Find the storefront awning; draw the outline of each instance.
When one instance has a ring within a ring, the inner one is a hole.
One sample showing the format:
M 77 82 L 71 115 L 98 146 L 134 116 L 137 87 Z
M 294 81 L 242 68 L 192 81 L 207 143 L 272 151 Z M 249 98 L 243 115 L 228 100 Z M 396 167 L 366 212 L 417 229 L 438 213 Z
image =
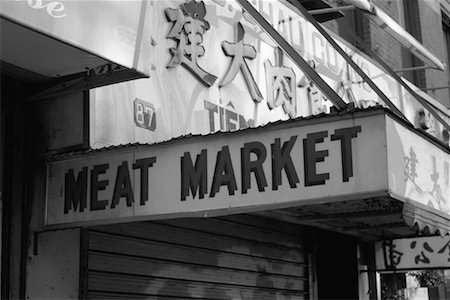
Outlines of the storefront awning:
M 308 205 L 283 209 L 260 212 L 256 214 L 293 223 L 315 227 L 337 232 L 348 235 L 353 235 L 363 240 L 370 241 L 408 237 L 413 237 L 419 235 L 445 235 L 450 233 L 450 222 L 447 216 L 437 213 L 436 211 L 432 212 L 423 207 L 419 207 L 417 203 L 413 204 L 409 204 L 390 197 L 385 196 L 362 199 Z
M 149 77 L 151 65 L 143 61 L 148 58 L 150 45 L 141 45 L 147 1 L 139 1 L 128 2 L 122 1 L 97 1 L 93 2 L 73 1 L 44 3 L 40 1 L 1 1 L 0 6 L 1 50 L 1 62 L 7 66 L 2 70 L 13 75 L 26 76 L 26 81 L 41 86 L 41 91 L 45 88 L 46 94 L 64 91 L 71 92 L 138 78 Z M 78 81 L 86 83 L 82 88 Z
M 417 229 L 433 234 L 450 232 L 449 177 L 450 151 L 447 147 L 421 133 L 387 109 L 372 108 L 271 124 L 241 131 L 180 138 L 154 145 L 126 145 L 54 157 L 47 165 L 47 193 L 45 223 L 48 228 L 52 228 L 183 217 L 206 217 L 242 213 L 267 213 L 299 223 L 336 230 L 371 240 L 390 237 L 413 236 Z

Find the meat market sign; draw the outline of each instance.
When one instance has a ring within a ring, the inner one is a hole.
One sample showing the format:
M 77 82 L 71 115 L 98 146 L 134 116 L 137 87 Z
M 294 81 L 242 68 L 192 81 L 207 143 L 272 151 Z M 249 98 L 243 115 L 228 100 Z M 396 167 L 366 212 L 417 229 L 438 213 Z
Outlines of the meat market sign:
M 423 138 L 382 109 L 373 110 L 285 122 L 231 133 L 218 133 L 207 136 L 196 136 L 177 139 L 162 144 L 126 146 L 63 157 L 47 163 L 47 190 L 45 223 L 48 228 L 178 217 L 202 217 L 290 207 L 309 204 L 384 196 L 411 203 L 417 203 L 450 219 L 449 186 L 449 154 L 438 146 Z
M 263 128 L 251 129 L 237 133 L 220 133 L 205 137 L 191 137 L 152 146 L 134 146 L 90 153 L 50 162 L 47 168 L 47 190 L 46 225 L 60 227 L 88 224 L 117 222 L 161 218 L 173 216 L 208 216 L 297 205 L 326 198 L 331 201 L 368 193 L 381 191 L 386 184 L 386 178 L 368 170 L 379 170 L 386 165 L 386 153 L 380 128 L 384 114 L 379 114 L 359 119 L 330 117 L 324 118 L 327 122 L 317 123 L 318 119 L 274 125 Z

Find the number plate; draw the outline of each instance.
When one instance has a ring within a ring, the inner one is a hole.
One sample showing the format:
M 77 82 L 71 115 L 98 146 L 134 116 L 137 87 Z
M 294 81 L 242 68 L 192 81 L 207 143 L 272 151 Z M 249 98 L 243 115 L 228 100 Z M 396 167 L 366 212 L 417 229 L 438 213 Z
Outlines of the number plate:
M 155 109 L 153 105 L 140 99 L 136 98 L 134 102 L 134 118 L 135 124 L 139 127 L 152 131 L 156 129 Z

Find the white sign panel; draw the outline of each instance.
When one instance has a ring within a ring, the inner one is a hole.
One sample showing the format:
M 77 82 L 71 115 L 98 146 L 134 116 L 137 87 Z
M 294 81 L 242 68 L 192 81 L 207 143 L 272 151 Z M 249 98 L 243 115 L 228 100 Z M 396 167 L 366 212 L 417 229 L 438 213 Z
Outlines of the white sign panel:
M 423 237 L 399 239 L 382 241 L 375 244 L 376 258 L 376 268 L 379 270 L 386 270 L 401 269 L 405 270 L 412 269 L 437 268 L 439 269 L 446 268 L 450 268 L 450 236 L 440 237 L 442 236 L 433 236 L 431 237 Z
M 91 91 L 91 146 L 95 148 L 106 146 L 138 142 L 154 143 L 189 134 L 207 134 L 218 131 L 231 131 L 264 125 L 271 122 L 330 112 L 331 102 L 326 99 L 318 87 L 294 64 L 250 18 L 234 0 L 206 0 L 193 2 L 177 1 L 150 1 L 147 10 L 142 44 L 151 48 L 147 63 L 152 68 L 150 78 L 99 88 Z M 359 108 L 381 103 L 379 97 L 357 74 L 317 30 L 314 26 L 290 8 L 277 1 L 250 1 L 274 27 L 315 69 L 346 103 L 354 102 Z M 362 55 L 339 40 L 341 46 L 397 107 L 405 107 L 404 112 L 408 119 L 416 125 L 418 111 L 423 108 L 393 79 Z M 440 138 L 442 128 L 430 116 L 428 130 Z
M 421 137 L 411 130 L 389 118 L 387 121 L 388 150 L 389 180 L 390 191 L 395 198 L 405 200 L 412 200 L 446 214 L 450 216 L 450 178 L 449 174 L 450 166 L 450 154 L 447 147 L 441 147 L 427 139 Z
M 123 222 L 174 216 L 205 216 L 285 207 L 322 201 L 334 201 L 385 193 L 387 185 L 387 164 L 384 125 L 385 114 L 380 110 L 374 113 L 364 114 L 364 118 L 350 117 L 332 117 L 280 124 L 234 133 L 225 133 L 204 137 L 193 137 L 152 146 L 137 146 L 82 155 L 48 163 L 46 213 L 46 225 L 63 227 L 85 224 Z
M 146 1 L 139 0 L 127 1 L 95 1 L 73 0 L 68 1 L 60 0 L 1 0 L 0 5 L 0 15 L 38 31 L 74 46 L 80 49 L 88 51 L 110 61 L 145 74 L 150 74 L 150 67 L 148 63 L 151 43 L 140 43 L 143 39 L 141 27 L 143 26 L 145 15 Z M 142 25 L 138 22 L 142 19 Z

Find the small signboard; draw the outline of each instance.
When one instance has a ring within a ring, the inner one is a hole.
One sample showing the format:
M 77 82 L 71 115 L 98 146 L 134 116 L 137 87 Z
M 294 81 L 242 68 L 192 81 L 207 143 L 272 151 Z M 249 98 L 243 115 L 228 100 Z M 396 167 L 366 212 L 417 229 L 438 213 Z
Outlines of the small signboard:
M 376 266 L 377 270 L 408 270 L 433 268 L 440 269 L 450 269 L 450 236 L 447 235 L 443 237 L 439 236 L 422 237 L 399 239 L 382 241 L 375 244 L 376 256 Z

